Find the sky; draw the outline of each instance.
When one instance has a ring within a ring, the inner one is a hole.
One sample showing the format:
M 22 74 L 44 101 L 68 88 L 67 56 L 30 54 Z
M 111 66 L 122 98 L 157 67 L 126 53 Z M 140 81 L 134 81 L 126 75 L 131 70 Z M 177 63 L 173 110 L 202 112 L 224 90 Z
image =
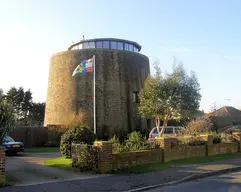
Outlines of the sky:
M 0 88 L 6 91 L 13 86 L 17 87 L 21 86 L 32 91 L 34 101 L 39 102 L 46 101 L 48 81 L 49 61 L 52 54 L 58 52 L 66 50 L 72 41 L 76 42 L 82 39 L 83 34 L 86 39 L 108 37 L 125 39 L 138 42 L 142 47 L 141 53 L 149 57 L 152 73 L 153 69 L 152 63 L 158 59 L 163 72 L 172 70 L 174 57 L 183 63 L 187 71 L 195 71 L 200 84 L 202 97 L 199 109 L 209 112 L 214 102 L 219 107 L 226 105 L 241 108 L 241 88 L 239 84 L 241 80 L 241 27 L 240 23 L 241 13 L 241 1 L 227 0 L 204 0 L 200 1 L 188 0 L 67 0 L 0 0 Z

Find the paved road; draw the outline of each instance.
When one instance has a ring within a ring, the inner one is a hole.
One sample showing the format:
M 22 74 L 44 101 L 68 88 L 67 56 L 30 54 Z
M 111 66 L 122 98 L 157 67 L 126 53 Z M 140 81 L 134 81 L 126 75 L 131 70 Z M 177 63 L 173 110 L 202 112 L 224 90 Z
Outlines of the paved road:
M 175 191 L 182 192 L 186 192 L 190 191 L 201 192 L 240 192 L 241 190 L 241 170 L 240 172 L 236 172 L 228 174 L 210 177 L 203 179 L 198 180 L 177 185 L 163 188 L 146 191 L 147 192 L 177 192 Z
M 114 191 L 116 192 L 127 191 L 132 189 L 154 185 L 161 184 L 182 179 L 193 174 L 201 174 L 205 172 L 220 170 L 228 168 L 233 168 L 237 167 L 240 168 L 241 164 L 241 158 L 234 158 L 236 159 L 225 160 L 194 165 L 184 166 L 179 166 L 168 169 L 161 171 L 149 173 L 142 174 L 126 175 L 113 175 L 101 177 L 100 175 L 94 178 L 93 177 L 86 179 L 85 175 L 80 177 L 82 178 L 72 181 L 60 181 L 56 180 L 52 183 L 46 183 L 37 185 L 21 186 L 14 186 L 0 189 L 0 192 L 51 192 L 55 191 L 62 192 L 68 191 L 75 192 L 102 192 L 106 191 L 110 192 Z M 174 191 L 179 191 L 179 187 L 175 188 L 166 188 L 166 190 L 160 189 L 158 190 L 167 191 L 165 190 Z M 209 185 L 215 187 L 216 183 L 214 186 L 210 184 L 203 184 L 207 186 L 202 186 L 202 183 L 200 189 L 204 189 L 198 191 L 206 191 L 205 188 Z M 195 191 L 200 188 L 193 185 L 198 182 L 194 182 L 190 184 L 194 186 L 194 190 L 191 191 Z M 184 192 L 190 191 L 188 186 L 186 187 Z M 64 172 L 70 176 L 74 173 L 68 172 L 70 173 Z M 58 171 L 61 171 L 61 175 L 63 175 L 62 169 Z M 31 161 L 24 158 L 24 161 Z M 52 175 L 49 171 L 47 175 Z M 34 172 L 34 169 L 29 169 L 33 172 Z M 180 187 L 185 187 L 185 184 L 184 184 Z M 221 181 L 214 181 L 218 183 Z M 33 164 L 37 164 L 37 160 L 36 162 Z M 44 170 L 42 173 L 46 173 Z M 35 177 L 36 180 L 39 177 Z M 211 182 L 209 181 L 208 183 L 213 183 Z M 43 170 L 41 167 L 40 170 Z M 38 159 L 37 157 L 34 159 Z M 203 181 L 207 182 L 206 180 Z
M 99 176 L 97 175 L 88 174 L 84 173 L 67 171 L 60 169 L 57 168 L 44 166 L 44 160 L 58 157 L 61 155 L 58 153 L 21 153 L 20 155 L 7 157 L 6 162 L 6 174 L 8 179 L 12 183 L 16 185 L 35 184 L 39 183 L 48 182 L 53 180 L 66 179 L 74 179 L 79 178 L 77 179 L 94 178 Z
M 64 192 L 68 191 L 73 192 L 106 192 L 104 191 L 113 192 L 120 192 L 125 191 L 136 188 L 156 184 L 160 182 L 165 179 L 166 182 L 170 181 L 175 179 L 175 173 L 177 173 L 172 170 L 166 171 L 167 172 L 150 173 L 134 175 L 111 175 L 107 177 L 103 177 L 84 179 L 71 181 L 67 181 L 48 183 L 36 185 L 20 186 L 16 186 L 8 187 L 1 189 L 0 187 L 0 192 L 54 192 L 52 191 Z M 184 173 L 183 173 L 178 176 L 178 179 L 182 178 Z

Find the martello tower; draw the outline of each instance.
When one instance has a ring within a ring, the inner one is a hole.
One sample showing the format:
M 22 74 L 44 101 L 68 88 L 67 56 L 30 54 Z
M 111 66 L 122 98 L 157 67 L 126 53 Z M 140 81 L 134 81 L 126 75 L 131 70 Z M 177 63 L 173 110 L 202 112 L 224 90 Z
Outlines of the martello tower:
M 96 116 L 97 134 L 111 136 L 118 133 L 118 135 L 136 130 L 144 131 L 147 127 L 147 120 L 141 119 L 137 112 L 138 102 L 138 94 L 144 83 L 144 81 L 150 72 L 149 61 L 148 57 L 140 53 L 141 47 L 138 43 L 126 40 L 110 38 L 101 38 L 95 39 L 83 40 L 70 46 L 67 51 L 60 52 L 53 55 L 50 60 L 50 66 L 46 106 L 45 119 L 44 125 L 61 125 L 66 124 L 66 119 L 71 115 L 76 114 L 80 111 L 86 111 L 91 125 L 93 125 L 93 73 L 75 77 L 72 77 L 73 70 L 83 61 L 95 55 L 96 81 Z

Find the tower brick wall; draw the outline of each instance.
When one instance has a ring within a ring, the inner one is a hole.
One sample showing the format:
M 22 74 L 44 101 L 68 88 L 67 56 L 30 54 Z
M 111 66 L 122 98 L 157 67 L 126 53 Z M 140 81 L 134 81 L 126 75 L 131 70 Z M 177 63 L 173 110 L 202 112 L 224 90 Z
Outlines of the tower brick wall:
M 147 121 L 142 119 L 138 114 L 137 108 L 137 104 L 133 102 L 133 92 L 138 91 L 143 87 L 144 81 L 150 72 L 149 59 L 144 55 L 133 52 L 121 50 L 99 49 L 83 49 L 81 50 L 74 50 L 66 51 L 55 54 L 51 57 L 50 64 L 48 87 L 45 117 L 44 125 L 58 125 L 66 124 L 69 116 L 76 114 L 80 111 L 86 111 L 88 115 L 90 124 L 93 126 L 93 73 L 89 73 L 81 76 L 72 77 L 72 73 L 78 64 L 82 61 L 95 55 L 96 61 L 96 104 L 97 126 L 97 133 L 100 135 L 105 135 L 112 136 L 115 134 L 121 135 L 134 130 L 147 131 Z

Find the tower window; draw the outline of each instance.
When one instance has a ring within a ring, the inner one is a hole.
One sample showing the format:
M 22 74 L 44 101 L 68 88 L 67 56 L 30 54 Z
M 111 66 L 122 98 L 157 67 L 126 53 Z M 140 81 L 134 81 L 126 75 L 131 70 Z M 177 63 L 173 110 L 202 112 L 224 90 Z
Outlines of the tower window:
M 89 48 L 95 48 L 95 42 L 89 42 Z
M 127 50 L 128 52 L 129 48 L 129 47 L 127 43 L 125 43 L 125 50 Z
M 110 48 L 109 41 L 103 41 L 103 48 L 108 48 L 109 49 Z
M 96 44 L 96 48 L 103 48 L 103 42 L 101 41 L 97 41 Z
M 140 103 L 139 92 L 135 91 L 134 93 L 133 91 L 133 102 L 136 103 Z
M 129 44 L 129 51 L 132 51 L 133 53 L 134 46 L 131 44 Z
M 89 48 L 89 44 L 90 43 L 86 42 L 83 44 L 84 49 L 89 49 L 90 47 Z
M 111 49 L 117 49 L 117 42 L 113 41 L 111 41 Z
M 119 50 L 123 50 L 123 43 L 122 42 L 118 42 L 118 46 L 117 44 Z

